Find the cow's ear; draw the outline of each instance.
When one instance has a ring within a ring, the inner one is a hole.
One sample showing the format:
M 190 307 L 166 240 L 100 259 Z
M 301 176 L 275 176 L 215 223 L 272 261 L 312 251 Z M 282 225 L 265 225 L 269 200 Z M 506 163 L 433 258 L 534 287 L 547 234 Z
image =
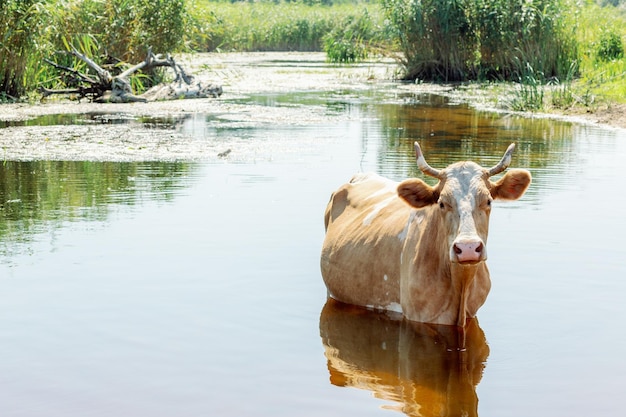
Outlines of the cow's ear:
M 408 179 L 400 183 L 397 188 L 397 192 L 399 196 L 412 206 L 416 208 L 421 208 L 436 203 L 439 197 L 439 193 L 435 188 L 430 186 L 423 181 L 415 178 L 416 179 Z
M 491 184 L 491 194 L 494 199 L 511 200 L 517 200 L 523 195 L 531 183 L 531 175 L 528 171 L 520 169 L 514 169 L 510 170 L 496 182 Z

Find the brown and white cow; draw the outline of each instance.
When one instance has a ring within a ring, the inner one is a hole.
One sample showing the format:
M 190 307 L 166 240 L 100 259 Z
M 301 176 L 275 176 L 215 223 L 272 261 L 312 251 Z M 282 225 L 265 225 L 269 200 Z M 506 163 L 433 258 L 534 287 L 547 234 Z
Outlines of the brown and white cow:
M 428 166 L 417 142 L 415 148 L 418 168 L 425 174 L 440 179 L 434 187 L 415 177 L 398 183 L 374 174 L 358 174 L 332 194 L 325 213 L 326 234 L 321 255 L 321 271 L 330 296 L 338 301 L 378 309 L 400 312 L 409 320 L 421 322 L 464 326 L 467 319 L 473 317 L 485 301 L 491 285 L 487 264 L 487 239 L 490 213 L 493 199 L 515 200 L 521 197 L 532 181 L 529 171 L 517 169 L 509 171 L 494 183 L 489 177 L 502 172 L 510 165 L 514 144 L 510 145 L 500 162 L 492 168 L 486 169 L 471 161 L 457 162 L 440 171 Z

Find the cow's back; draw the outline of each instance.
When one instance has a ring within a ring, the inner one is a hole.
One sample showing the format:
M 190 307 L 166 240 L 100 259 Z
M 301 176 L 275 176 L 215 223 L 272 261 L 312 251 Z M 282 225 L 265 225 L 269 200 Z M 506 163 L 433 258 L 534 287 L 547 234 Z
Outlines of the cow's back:
M 399 283 L 400 279 L 400 259 L 409 216 L 412 209 L 396 194 L 397 183 L 373 174 L 358 174 L 332 194 L 325 215 L 326 235 L 322 249 L 321 266 L 323 278 L 331 296 L 340 301 L 363 306 L 400 311 Z

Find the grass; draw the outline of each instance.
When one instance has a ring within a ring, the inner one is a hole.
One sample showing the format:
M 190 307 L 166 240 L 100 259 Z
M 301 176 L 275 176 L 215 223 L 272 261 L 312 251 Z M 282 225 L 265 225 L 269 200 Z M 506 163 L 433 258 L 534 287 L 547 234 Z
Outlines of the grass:
M 392 33 L 387 30 L 382 9 L 377 2 L 350 2 L 328 5 L 318 3 L 284 2 L 229 2 L 209 0 L 196 0 L 189 2 L 188 10 L 194 24 L 189 33 L 188 48 L 195 51 L 326 51 L 331 62 L 352 62 L 364 58 L 370 51 L 385 49 L 393 42 Z
M 567 18 L 567 24 L 574 29 L 577 52 L 576 60 L 572 61 L 567 71 L 559 76 L 546 77 L 528 68 L 520 72 L 517 87 L 512 94 L 512 99 L 507 101 L 506 106 L 514 110 L 527 111 L 593 111 L 603 106 L 609 106 L 613 103 L 626 103 L 626 55 L 623 50 L 626 39 L 626 1 L 619 8 L 609 5 L 602 7 L 590 2 L 576 4 L 570 11 Z
M 626 56 L 624 56 L 624 45 L 626 41 L 626 12 L 623 11 L 626 4 L 624 1 L 621 9 L 612 6 L 600 7 L 594 4 L 588 4 L 579 17 L 578 41 L 581 46 L 580 71 L 580 77 L 572 87 L 576 95 L 584 96 L 586 91 L 604 101 L 626 103 Z M 606 44 L 607 39 L 612 39 L 613 46 L 608 48 Z M 619 53 L 620 48 L 616 44 L 621 45 L 621 53 Z

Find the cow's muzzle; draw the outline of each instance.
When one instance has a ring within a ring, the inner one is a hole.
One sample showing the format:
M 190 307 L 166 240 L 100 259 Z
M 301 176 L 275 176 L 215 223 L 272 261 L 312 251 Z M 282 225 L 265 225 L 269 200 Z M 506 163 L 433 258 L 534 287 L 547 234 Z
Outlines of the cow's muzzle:
M 486 260 L 486 252 L 484 243 L 479 239 L 462 239 L 454 242 L 452 249 L 453 261 L 460 263 L 477 263 Z

